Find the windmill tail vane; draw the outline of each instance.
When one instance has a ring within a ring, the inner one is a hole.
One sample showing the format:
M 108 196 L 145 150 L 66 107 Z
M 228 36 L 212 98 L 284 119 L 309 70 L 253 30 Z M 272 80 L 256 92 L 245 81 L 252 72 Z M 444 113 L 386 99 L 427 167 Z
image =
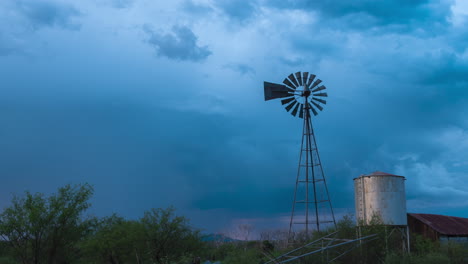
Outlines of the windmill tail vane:
M 306 72 L 296 72 L 295 74 L 291 74 L 283 80 L 282 84 L 268 82 L 264 82 L 264 89 L 265 101 L 276 99 L 281 99 L 281 103 L 290 114 L 304 119 L 302 138 L 296 182 L 289 229 L 290 238 L 301 231 L 305 231 L 307 236 L 310 230 L 321 231 L 328 227 L 336 228 L 336 223 L 332 206 L 319 154 L 311 119 L 311 112 L 315 116 L 321 111 L 326 103 L 325 97 L 328 97 L 325 86 L 320 84 L 323 82 L 313 74 Z

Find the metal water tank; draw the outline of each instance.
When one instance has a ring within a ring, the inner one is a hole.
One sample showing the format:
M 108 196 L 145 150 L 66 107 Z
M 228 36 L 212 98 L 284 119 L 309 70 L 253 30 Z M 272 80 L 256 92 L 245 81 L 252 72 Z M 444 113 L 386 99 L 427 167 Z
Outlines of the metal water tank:
M 362 175 L 354 179 L 356 214 L 356 218 L 359 223 L 369 224 L 374 214 L 375 215 L 379 216 L 384 225 L 407 226 L 407 219 L 405 189 L 405 177 L 377 171 L 367 175 Z

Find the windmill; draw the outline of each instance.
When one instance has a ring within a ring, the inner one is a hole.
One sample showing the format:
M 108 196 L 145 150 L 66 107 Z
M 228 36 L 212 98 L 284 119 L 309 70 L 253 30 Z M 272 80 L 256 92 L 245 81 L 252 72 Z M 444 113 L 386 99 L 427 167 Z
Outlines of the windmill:
M 264 89 L 265 101 L 283 98 L 281 102 L 285 109 L 293 115 L 303 119 L 303 126 L 302 139 L 292 209 L 289 227 L 289 238 L 300 229 L 295 226 L 302 226 L 308 237 L 309 231 L 313 230 L 320 231 L 328 227 L 332 227 L 336 228 L 336 223 L 317 146 L 312 124 L 312 113 L 315 117 L 327 102 L 323 99 L 327 96 L 325 85 L 321 85 L 322 81 L 313 74 L 306 72 L 297 72 L 284 79 L 283 84 L 264 82 Z

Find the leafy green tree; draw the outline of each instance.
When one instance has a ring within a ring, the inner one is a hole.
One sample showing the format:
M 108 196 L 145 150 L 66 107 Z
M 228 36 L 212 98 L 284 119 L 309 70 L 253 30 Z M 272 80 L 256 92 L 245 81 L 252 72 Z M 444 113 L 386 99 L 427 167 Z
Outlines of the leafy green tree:
M 57 194 L 53 194 L 47 199 L 43 194 L 26 192 L 24 197 L 15 196 L 12 200 L 12 205 L 6 208 L 0 215 L 0 234 L 5 241 L 8 241 L 16 257 L 24 264 L 35 263 L 33 264 L 47 263 L 68 262 L 75 258 L 79 253 L 76 245 L 85 235 L 89 230 L 89 223 L 81 218 L 82 214 L 90 205 L 88 201 L 93 192 L 93 188 L 89 184 L 71 186 L 67 185 L 59 189 Z
M 109 217 L 105 217 L 97 221 L 93 232 L 82 244 L 83 253 L 86 256 L 83 258 L 89 262 L 105 263 L 106 262 L 113 264 L 122 263 L 142 263 L 142 251 L 145 245 L 143 242 L 144 235 L 144 231 L 141 224 L 137 221 L 129 221 L 114 214 Z
M 357 234 L 356 231 L 356 227 L 355 223 L 351 214 L 345 214 L 342 219 L 340 219 L 337 223 L 336 231 L 338 231 L 338 237 L 342 238 L 346 238 L 350 239 L 351 238 L 355 238 Z
M 182 216 L 176 216 L 174 208 L 171 207 L 167 209 L 151 209 L 150 211 L 146 211 L 140 221 L 144 229 L 145 236 L 148 252 L 152 261 L 161 264 L 175 262 L 182 257 L 193 254 L 201 249 L 203 245 L 200 238 L 199 231 L 193 229 L 186 218 Z

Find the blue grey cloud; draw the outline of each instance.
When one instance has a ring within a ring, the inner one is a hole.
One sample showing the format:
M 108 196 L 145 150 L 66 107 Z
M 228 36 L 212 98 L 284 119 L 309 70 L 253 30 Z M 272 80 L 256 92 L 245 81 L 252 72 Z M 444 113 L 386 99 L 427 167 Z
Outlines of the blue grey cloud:
M 255 190 L 267 186 L 263 183 L 268 177 L 281 178 L 290 168 L 277 168 L 267 163 L 272 160 L 284 162 L 285 158 L 274 153 L 284 152 L 285 143 L 271 145 L 268 138 L 251 140 L 246 134 L 251 134 L 254 129 L 245 128 L 242 120 L 236 118 L 226 119 L 223 115 L 188 112 L 162 108 L 120 97 L 107 98 L 91 97 L 84 101 L 71 98 L 63 98 L 55 102 L 49 97 L 47 102 L 35 103 L 6 96 L 1 99 L 0 120 L 5 126 L 0 133 L 0 143 L 4 151 L 0 153 L 0 173 L 7 176 L 1 189 L 0 201 L 7 199 L 12 186 L 33 190 L 41 189 L 51 191 L 55 188 L 70 181 L 91 182 L 97 189 L 97 199 L 93 204 L 100 213 L 115 210 L 134 218 L 157 201 L 158 206 L 173 204 L 178 207 L 188 206 L 206 210 L 218 208 L 223 204 L 230 210 L 241 212 L 247 201 L 251 199 L 257 201 L 244 209 L 253 212 L 255 204 L 264 208 L 259 213 L 270 214 L 277 212 L 278 203 L 271 203 L 272 196 L 284 206 L 289 207 L 286 193 L 293 190 L 274 183 L 279 189 L 272 189 L 259 192 Z M 106 204 L 116 200 L 120 202 L 116 209 Z M 123 192 L 126 198 L 132 196 L 132 200 L 120 198 Z
M 347 130 L 346 135 L 354 142 L 340 142 L 346 154 L 340 157 L 349 162 L 350 166 L 363 169 L 369 172 L 375 170 L 387 170 L 394 173 L 402 173 L 408 177 L 407 185 L 409 196 L 412 200 L 411 210 L 426 210 L 415 206 L 425 201 L 441 201 L 437 196 L 443 196 L 445 200 L 439 204 L 433 204 L 432 212 L 447 210 L 442 204 L 452 200 L 463 200 L 466 196 L 461 191 L 451 193 L 459 199 L 450 198 L 445 194 L 453 188 L 457 189 L 458 184 L 451 182 L 445 182 L 447 186 L 436 188 L 429 182 L 443 184 L 442 178 L 454 180 L 467 176 L 451 164 L 455 162 L 452 158 L 444 157 L 444 153 L 454 151 L 435 141 L 445 129 L 456 124 L 466 130 L 466 122 L 462 113 L 466 113 L 468 83 L 466 77 L 468 73 L 465 61 L 459 55 L 447 53 L 439 56 L 428 56 L 423 59 L 411 59 L 410 68 L 405 65 L 401 65 L 395 60 L 394 78 L 387 76 L 388 83 L 378 83 L 371 91 L 372 97 L 365 96 L 355 100 L 360 100 L 353 105 L 345 104 L 350 111 L 346 114 L 351 121 L 340 120 L 337 116 L 331 118 L 340 125 L 334 127 L 339 131 Z M 418 156 L 417 160 L 401 160 L 408 153 Z M 409 74 L 409 78 L 401 78 L 400 73 Z M 368 133 L 378 135 L 378 137 L 365 137 Z M 423 188 L 419 186 L 426 181 Z M 339 134 L 335 133 L 337 139 Z
M 246 213 L 255 215 L 257 217 L 274 215 L 279 212 L 278 208 L 289 208 L 291 205 L 292 193 L 294 192 L 294 188 L 290 186 L 292 188 L 272 188 L 268 189 L 264 188 L 260 185 L 256 186 L 247 181 L 248 178 L 243 177 L 244 183 L 237 184 L 236 189 L 226 190 L 226 188 L 209 190 L 200 198 L 194 200 L 192 206 L 205 210 L 228 208 L 237 213 Z
M 195 3 L 194 1 L 190 0 L 185 0 L 181 5 L 181 7 L 184 11 L 193 15 L 201 16 L 206 15 L 214 10 L 213 9 L 210 6 L 199 3 Z
M 69 30 L 76 30 L 80 28 L 80 24 L 74 20 L 74 19 L 82 14 L 76 8 L 68 4 L 46 0 L 20 0 L 16 1 L 8 0 L 0 2 L 0 17 L 2 17 L 2 21 L 0 24 L 0 56 L 12 54 L 27 54 L 33 45 L 38 44 L 37 40 L 31 40 L 36 37 L 35 33 L 43 28 L 52 27 Z
M 255 74 L 255 69 L 250 66 L 246 64 L 238 63 L 231 63 L 224 65 L 223 68 L 229 69 L 237 72 L 243 75 L 250 74 Z
M 256 1 L 250 1 L 228 0 L 221 0 L 215 2 L 216 6 L 222 10 L 224 14 L 225 14 L 230 18 L 236 21 L 243 22 L 251 18 L 256 15 L 257 9 L 257 5 Z
M 455 86 L 464 85 L 464 86 L 468 85 L 468 59 L 463 58 L 462 54 L 458 54 L 453 52 L 443 52 L 437 55 L 427 55 L 424 61 L 424 67 L 420 67 L 421 76 L 419 76 L 422 83 L 426 85 L 436 86 L 439 85 L 449 85 L 448 89 L 453 91 L 455 89 L 461 89 L 461 87 L 457 88 Z M 463 89 L 464 92 L 466 89 Z
M 76 30 L 80 28 L 79 24 L 74 23 L 71 19 L 81 14 L 78 10 L 71 5 L 53 2 L 45 0 L 21 0 L 15 2 L 16 4 L 17 11 L 27 19 L 31 28 L 36 29 L 47 26 L 51 27 L 56 26 L 68 29 Z
M 293 58 L 283 57 L 279 57 L 278 61 L 283 64 L 292 67 L 296 67 L 304 65 L 306 63 L 304 58 Z
M 468 40 L 468 29 L 465 27 L 461 27 L 459 28 L 453 29 L 451 33 L 452 33 L 453 36 L 447 42 L 447 44 L 451 45 L 457 52 L 462 53 L 466 50 L 468 49 L 468 44 L 467 46 Z
M 171 33 L 164 34 L 160 34 L 154 31 L 147 25 L 143 29 L 149 35 L 148 43 L 154 47 L 158 55 L 166 57 L 170 59 L 199 62 L 204 60 L 212 54 L 212 53 L 207 46 L 200 46 L 196 43 L 198 39 L 191 29 L 185 26 L 174 26 Z
M 350 27 L 362 29 L 385 26 L 393 27 L 394 30 L 406 30 L 419 28 L 423 25 L 429 30 L 437 30 L 438 26 L 447 24 L 451 13 L 450 6 L 451 1 L 443 1 L 421 0 L 410 1 L 400 0 L 381 1 L 365 0 L 347 0 L 341 1 L 323 0 L 319 1 L 297 0 L 288 0 L 284 1 L 278 0 L 269 0 L 271 6 L 283 9 L 299 9 L 316 11 L 325 18 L 341 19 L 337 23 L 332 21 L 327 22 L 328 26 L 334 23 L 336 27 Z M 430 25 L 432 29 L 427 28 Z

